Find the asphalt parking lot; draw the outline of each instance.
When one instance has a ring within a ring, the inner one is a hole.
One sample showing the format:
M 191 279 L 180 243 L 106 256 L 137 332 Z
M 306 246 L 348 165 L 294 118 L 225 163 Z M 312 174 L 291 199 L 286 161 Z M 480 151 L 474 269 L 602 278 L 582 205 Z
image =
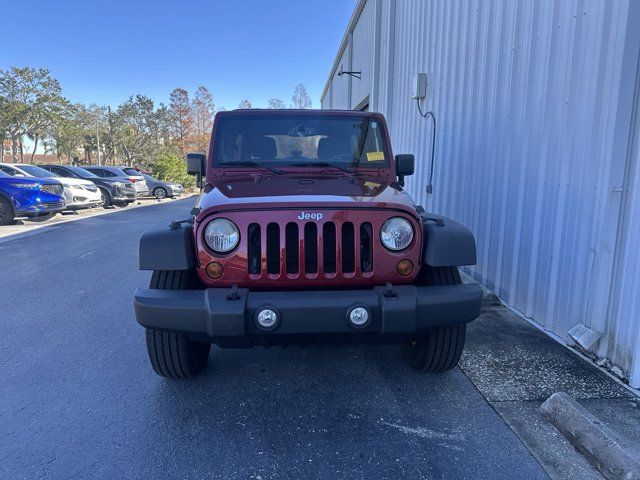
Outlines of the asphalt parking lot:
M 186 199 L 69 222 L 0 239 L 1 274 L 0 279 L 0 377 L 3 383 L 0 398 L 0 478 L 8 478 L 388 478 L 547 478 L 545 471 L 490 401 L 493 384 L 486 378 L 489 366 L 473 360 L 486 340 L 481 330 L 471 336 L 471 350 L 465 361 L 473 366 L 470 377 L 459 368 L 445 374 L 433 375 L 416 372 L 402 362 L 397 347 L 341 347 L 234 350 L 213 349 L 206 374 L 191 380 L 175 382 L 156 377 L 148 363 L 143 332 L 133 316 L 132 299 L 133 290 L 148 283 L 150 273 L 137 271 L 137 246 L 139 237 L 148 227 L 187 217 L 195 198 Z M 508 400 L 517 400 L 516 390 Z

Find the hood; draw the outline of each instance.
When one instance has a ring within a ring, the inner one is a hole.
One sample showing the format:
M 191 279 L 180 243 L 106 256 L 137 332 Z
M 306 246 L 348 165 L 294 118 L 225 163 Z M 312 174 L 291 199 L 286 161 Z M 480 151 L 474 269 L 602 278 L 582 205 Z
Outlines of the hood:
M 268 209 L 273 208 L 297 208 L 301 205 L 328 208 L 335 208 L 359 206 L 365 208 L 394 208 L 403 210 L 417 216 L 415 202 L 398 183 L 377 177 L 340 175 L 332 176 L 270 175 L 256 175 L 245 177 L 234 177 L 223 179 L 207 184 L 198 204 L 204 215 L 208 210 L 219 211 L 246 208 Z
M 86 186 L 95 185 L 94 183 L 88 180 L 76 178 L 68 177 L 56 177 L 55 180 L 56 180 L 63 184 L 75 186 Z

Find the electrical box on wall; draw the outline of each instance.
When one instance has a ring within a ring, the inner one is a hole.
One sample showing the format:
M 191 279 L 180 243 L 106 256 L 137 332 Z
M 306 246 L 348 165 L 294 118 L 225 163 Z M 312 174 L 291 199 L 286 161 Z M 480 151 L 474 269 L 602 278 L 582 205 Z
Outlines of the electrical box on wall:
M 427 88 L 427 73 L 417 73 L 414 77 L 413 82 L 412 95 L 412 99 L 417 99 L 421 100 L 426 98 Z

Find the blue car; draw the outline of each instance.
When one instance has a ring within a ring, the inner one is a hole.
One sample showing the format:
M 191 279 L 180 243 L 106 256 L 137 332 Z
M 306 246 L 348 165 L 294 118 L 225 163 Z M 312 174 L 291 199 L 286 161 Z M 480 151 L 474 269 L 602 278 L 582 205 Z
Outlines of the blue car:
M 14 218 L 19 216 L 34 217 L 58 213 L 65 208 L 65 202 L 63 196 L 63 185 L 54 179 L 15 177 L 0 172 L 0 225 L 6 225 L 12 222 Z

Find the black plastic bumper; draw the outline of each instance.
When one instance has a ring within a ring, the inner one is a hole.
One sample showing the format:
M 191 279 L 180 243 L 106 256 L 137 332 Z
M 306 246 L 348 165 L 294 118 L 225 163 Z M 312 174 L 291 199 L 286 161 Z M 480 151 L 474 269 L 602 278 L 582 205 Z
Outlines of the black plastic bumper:
M 480 312 L 483 291 L 476 283 L 446 286 L 420 286 L 408 285 L 357 290 L 305 291 L 280 291 L 276 292 L 223 289 L 191 290 L 181 291 L 139 289 L 135 292 L 134 303 L 137 320 L 143 326 L 155 329 L 183 332 L 193 336 L 213 339 L 297 335 L 368 333 L 380 336 L 410 334 L 452 324 L 466 323 L 476 318 Z M 265 308 L 277 311 L 279 320 L 277 327 L 268 331 L 259 328 L 255 320 L 256 313 Z M 348 314 L 354 307 L 365 307 L 370 315 L 370 323 L 357 329 L 348 322 Z

